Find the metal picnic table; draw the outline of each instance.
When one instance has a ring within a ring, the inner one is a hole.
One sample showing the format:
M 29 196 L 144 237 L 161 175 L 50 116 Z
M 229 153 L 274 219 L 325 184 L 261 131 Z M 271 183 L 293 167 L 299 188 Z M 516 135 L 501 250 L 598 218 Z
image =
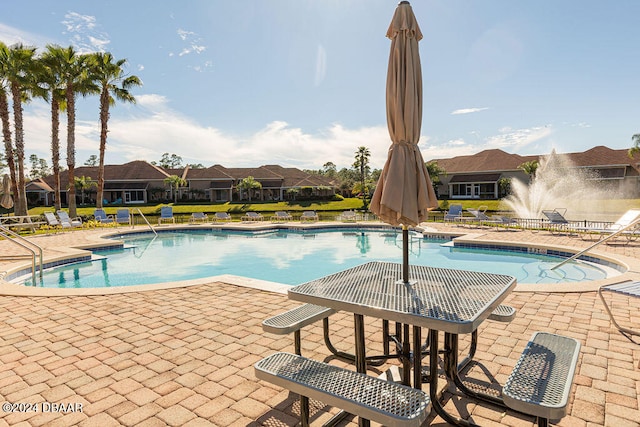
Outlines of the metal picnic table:
M 290 299 L 314 304 L 353 313 L 354 318 L 356 368 L 358 372 L 366 373 L 366 357 L 364 323 L 364 315 L 404 324 L 406 329 L 401 343 L 403 366 L 403 382 L 409 386 L 411 381 L 411 360 L 413 364 L 413 387 L 422 389 L 422 328 L 428 328 L 431 349 L 429 367 L 429 393 L 434 410 L 448 423 L 460 425 L 474 425 L 446 412 L 437 398 L 438 386 L 438 336 L 440 330 L 445 333 L 443 360 L 446 374 L 463 393 L 501 404 L 500 399 L 479 394 L 466 388 L 458 376 L 458 334 L 472 333 L 512 291 L 516 284 L 516 278 L 506 275 L 412 265 L 409 268 L 410 282 L 405 284 L 402 280 L 402 264 L 386 262 L 370 262 L 293 287 L 287 292 Z M 413 326 L 413 341 L 409 342 L 408 326 Z M 368 425 L 365 419 L 361 424 Z

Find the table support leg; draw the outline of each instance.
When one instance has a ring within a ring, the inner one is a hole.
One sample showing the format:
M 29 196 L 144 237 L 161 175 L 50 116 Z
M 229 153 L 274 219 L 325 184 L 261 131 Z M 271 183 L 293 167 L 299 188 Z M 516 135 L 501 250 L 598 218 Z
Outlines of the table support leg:
M 418 389 L 422 389 L 422 355 L 421 348 L 422 344 L 421 331 L 421 327 L 413 326 L 413 345 L 414 351 L 413 358 L 414 356 L 413 365 L 413 380 L 414 388 Z
M 462 426 L 471 426 L 478 427 L 477 425 L 466 420 L 453 416 L 445 411 L 438 397 L 438 371 L 439 367 L 437 351 L 431 351 L 429 355 L 430 363 L 430 374 L 431 380 L 429 384 L 429 393 L 433 408 L 438 415 L 448 424 Z M 434 329 L 430 329 L 429 334 L 431 349 L 438 349 L 438 337 L 439 331 Z M 446 368 L 450 354 L 445 352 L 444 356 Z
M 502 408 L 506 407 L 502 398 L 497 396 L 493 396 L 485 393 L 475 391 L 468 388 L 463 382 L 459 376 L 458 361 L 458 335 L 456 334 L 445 333 L 445 351 L 448 356 L 448 360 L 445 364 L 445 373 L 448 378 L 451 379 L 459 390 L 466 395 L 493 404 L 500 406 Z
M 402 344 L 402 359 L 403 373 L 402 371 L 403 384 L 407 385 L 411 385 L 411 352 L 410 329 L 410 325 L 404 323 L 402 326 L 403 337 Z
M 355 354 L 356 358 L 355 363 L 357 372 L 364 373 L 366 374 L 367 369 L 366 364 L 365 334 L 364 321 L 364 316 L 359 314 L 354 314 L 355 338 Z M 360 427 L 370 427 L 370 421 L 360 417 L 358 422 Z

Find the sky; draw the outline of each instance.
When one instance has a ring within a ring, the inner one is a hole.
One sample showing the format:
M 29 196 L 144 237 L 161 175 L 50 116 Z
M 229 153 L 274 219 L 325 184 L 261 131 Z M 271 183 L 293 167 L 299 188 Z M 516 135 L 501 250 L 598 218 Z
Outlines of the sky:
M 139 76 L 144 86 L 132 89 L 136 104 L 117 103 L 111 110 L 106 164 L 119 164 L 135 160 L 158 161 L 165 152 L 181 156 L 184 163 L 246 167 L 274 164 L 305 169 L 321 169 L 329 161 L 340 167 L 351 167 L 358 146 L 369 148 L 371 168 L 383 167 L 390 143 L 386 122 L 385 88 L 390 42 L 385 36 L 398 1 L 385 0 L 133 0 L 29 0 L 19 1 L 1 0 L 0 40 L 9 45 L 17 42 L 38 47 L 41 52 L 47 44 L 71 45 L 81 52 L 105 51 L 127 61 L 126 74 Z M 496 148 L 521 155 L 580 152 L 601 144 L 617 150 L 630 148 L 632 135 L 640 132 L 640 2 L 636 0 L 597 1 L 413 0 L 412 6 L 424 37 L 420 43 L 424 104 L 420 147 L 425 161 L 463 155 Z M 50 160 L 50 109 L 44 101 L 36 100 L 25 106 L 25 145 L 27 154 Z M 81 165 L 92 155 L 98 155 L 99 133 L 98 96 L 77 101 L 76 164 Z M 66 122 L 62 116 L 61 129 L 64 142 Z

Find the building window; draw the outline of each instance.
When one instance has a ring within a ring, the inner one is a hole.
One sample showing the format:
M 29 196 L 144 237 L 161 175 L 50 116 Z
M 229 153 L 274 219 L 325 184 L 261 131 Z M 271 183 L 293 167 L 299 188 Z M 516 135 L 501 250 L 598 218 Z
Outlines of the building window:
M 144 197 L 144 191 L 138 190 L 140 191 L 125 191 L 124 193 L 125 199 L 125 203 L 143 203 L 145 202 Z

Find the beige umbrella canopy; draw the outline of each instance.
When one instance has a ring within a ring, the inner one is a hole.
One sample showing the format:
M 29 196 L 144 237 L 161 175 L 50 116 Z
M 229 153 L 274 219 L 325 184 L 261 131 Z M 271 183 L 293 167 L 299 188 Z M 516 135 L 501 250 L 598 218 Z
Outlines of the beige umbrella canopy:
M 0 200 L 0 205 L 5 208 L 9 209 L 13 207 L 13 200 L 11 195 L 10 182 L 9 176 L 5 174 L 3 177 L 2 186 L 2 196 Z
M 393 225 L 414 226 L 427 219 L 427 211 L 438 207 L 438 202 L 421 154 L 417 146 L 420 136 L 422 116 L 422 78 L 418 44 L 423 37 L 409 2 L 403 0 L 397 7 L 386 35 L 391 39 L 391 48 L 388 67 L 386 95 L 387 124 L 392 143 L 370 206 L 371 211 L 378 215 L 383 221 Z

